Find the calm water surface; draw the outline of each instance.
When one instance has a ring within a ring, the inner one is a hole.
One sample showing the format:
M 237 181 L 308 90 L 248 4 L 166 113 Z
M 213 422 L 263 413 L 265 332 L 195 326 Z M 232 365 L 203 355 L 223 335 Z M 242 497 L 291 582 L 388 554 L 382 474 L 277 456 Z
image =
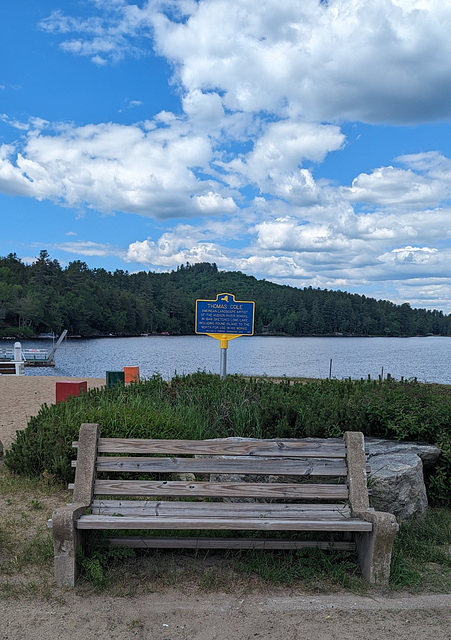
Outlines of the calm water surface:
M 384 377 L 389 373 L 396 378 L 417 378 L 421 381 L 451 384 L 451 338 L 440 337 L 388 338 L 334 338 L 242 337 L 229 342 L 227 358 L 227 372 L 255 375 L 328 378 L 332 359 L 332 377 L 339 378 L 350 377 L 356 379 L 369 376 L 376 379 L 383 371 Z M 122 370 L 124 366 L 139 366 L 141 377 L 148 377 L 158 372 L 167 380 L 175 375 L 203 371 L 219 373 L 220 351 L 218 341 L 207 336 L 150 336 L 131 338 L 72 339 L 64 342 L 55 355 L 56 367 L 26 368 L 26 375 L 38 375 L 88 377 L 105 377 L 106 371 Z M 23 348 L 51 348 L 52 340 L 22 340 Z M 0 348 L 12 348 L 14 341 L 0 341 Z

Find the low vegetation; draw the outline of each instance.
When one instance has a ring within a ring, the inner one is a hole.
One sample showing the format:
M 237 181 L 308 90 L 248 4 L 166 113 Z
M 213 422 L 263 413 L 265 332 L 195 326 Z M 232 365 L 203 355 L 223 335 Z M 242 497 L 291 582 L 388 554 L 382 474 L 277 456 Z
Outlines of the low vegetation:
M 76 456 L 72 446 L 82 422 L 100 423 L 103 437 L 191 438 L 195 439 L 233 436 L 270 438 L 281 437 L 339 437 L 347 430 L 358 430 L 369 436 L 428 442 L 440 446 L 442 453 L 434 472 L 427 480 L 429 501 L 435 505 L 449 505 L 451 476 L 451 389 L 444 386 L 419 383 L 415 381 L 375 380 L 328 380 L 305 382 L 283 379 L 277 382 L 267 379 L 246 379 L 241 376 L 228 376 L 224 383 L 213 374 L 198 373 L 166 381 L 158 377 L 125 387 L 95 390 L 57 405 L 43 406 L 37 416 L 32 418 L 24 431 L 20 432 L 5 458 L 5 463 L 11 470 L 29 477 L 48 476 L 65 483 L 74 479 L 70 461 Z

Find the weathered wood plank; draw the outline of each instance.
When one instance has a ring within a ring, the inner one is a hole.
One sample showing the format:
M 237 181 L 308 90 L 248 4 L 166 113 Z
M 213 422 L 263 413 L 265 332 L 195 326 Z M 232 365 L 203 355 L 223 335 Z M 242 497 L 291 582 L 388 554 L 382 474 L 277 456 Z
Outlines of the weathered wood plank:
M 152 454 L 217 455 L 259 456 L 268 457 L 272 456 L 281 457 L 306 457 L 345 458 L 346 454 L 345 447 L 342 441 L 337 439 L 267 440 L 237 441 L 233 439 L 195 440 L 134 439 L 100 438 L 98 449 L 99 453 Z
M 162 549 L 177 549 L 181 548 L 190 549 L 271 549 L 282 550 L 286 549 L 317 548 L 325 550 L 338 550 L 351 551 L 355 550 L 355 543 L 351 541 L 338 541 L 330 542 L 324 541 L 248 538 L 172 537 L 153 537 L 126 536 L 122 537 L 110 537 L 109 541 L 111 546 L 125 546 L 133 548 Z
M 336 500 L 348 498 L 348 490 L 346 485 L 318 484 L 263 483 L 211 482 L 153 481 L 117 480 L 96 480 L 94 486 L 94 495 L 163 496 L 175 496 L 179 497 L 188 496 L 221 498 L 226 497 L 286 498 L 299 499 L 303 498 Z
M 164 462 L 160 468 L 153 467 L 155 460 L 174 460 L 174 458 L 155 458 L 135 457 L 131 458 L 121 457 L 109 458 L 101 455 L 98 459 L 97 471 L 165 472 L 174 472 L 183 473 L 190 472 L 197 473 L 206 472 L 201 462 L 196 468 L 191 468 L 193 458 L 178 458 L 177 469 L 172 466 L 173 462 L 168 463 L 168 469 L 164 468 Z M 345 462 L 339 459 L 317 459 L 313 458 L 307 459 L 298 458 L 294 460 L 287 458 L 291 465 L 305 465 L 297 467 L 295 475 L 303 475 L 345 477 L 347 473 L 347 467 Z M 245 473 L 244 465 L 248 466 L 246 458 L 235 459 L 231 457 L 223 459 L 219 467 L 213 461 L 215 472 Z M 253 456 L 249 473 L 254 473 L 259 464 L 261 458 Z M 123 460 L 124 466 L 128 465 L 128 459 L 132 465 L 128 468 L 118 468 Z M 371 466 L 366 463 L 366 472 L 369 477 L 371 471 Z M 78 460 L 71 460 L 71 467 L 76 468 Z M 285 475 L 278 466 L 276 475 Z M 145 465 L 147 460 L 151 461 L 152 468 Z M 273 465 L 280 465 L 280 461 L 273 460 Z M 273 474 L 272 470 L 264 469 L 265 473 Z M 229 466 L 229 462 L 234 460 L 233 468 Z M 214 461 L 219 461 L 221 458 L 209 458 Z M 291 476 L 291 471 L 286 473 Z M 112 467 L 107 466 L 111 463 Z M 254 466 L 257 461 L 257 467 Z M 238 465 L 242 464 L 243 468 Z
M 263 517 L 259 518 L 245 517 L 215 517 L 161 516 L 151 516 L 144 518 L 137 516 L 126 516 L 120 517 L 96 515 L 83 515 L 76 522 L 77 529 L 87 530 L 100 529 L 104 530 L 119 529 L 127 530 L 140 529 L 195 530 L 268 530 L 315 531 L 372 531 L 372 523 L 357 519 L 327 520 L 323 519 L 285 518 L 271 518 Z
M 279 459 L 243 458 L 172 458 L 120 457 L 98 457 L 96 464 L 97 472 L 183 473 L 233 473 L 259 475 L 289 475 L 312 476 L 332 476 L 343 477 L 347 475 L 347 467 L 344 460 L 334 459 L 285 459 L 282 465 Z
M 92 506 L 92 515 L 129 515 L 146 517 L 163 515 L 168 516 L 174 515 L 179 516 L 188 515 L 192 517 L 202 517 L 206 515 L 214 517 L 241 517 L 241 515 L 256 517 L 268 516 L 275 517 L 302 517 L 308 519 L 341 519 L 350 517 L 350 508 L 346 505 L 319 505 L 275 503 L 240 503 L 206 502 L 156 501 L 109 501 L 95 500 Z

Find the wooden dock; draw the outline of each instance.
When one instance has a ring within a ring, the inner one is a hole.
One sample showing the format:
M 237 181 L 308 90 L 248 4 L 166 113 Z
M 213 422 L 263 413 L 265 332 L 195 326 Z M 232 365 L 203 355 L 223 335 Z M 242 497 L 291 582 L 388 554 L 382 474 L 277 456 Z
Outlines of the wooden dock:
M 46 349 L 21 349 L 23 362 L 26 367 L 55 367 L 55 361 L 54 357 L 57 349 L 61 344 L 67 334 L 67 330 L 64 330 L 53 347 L 50 350 Z M 0 362 L 5 364 L 14 362 L 14 350 L 4 350 L 2 353 L 0 350 Z

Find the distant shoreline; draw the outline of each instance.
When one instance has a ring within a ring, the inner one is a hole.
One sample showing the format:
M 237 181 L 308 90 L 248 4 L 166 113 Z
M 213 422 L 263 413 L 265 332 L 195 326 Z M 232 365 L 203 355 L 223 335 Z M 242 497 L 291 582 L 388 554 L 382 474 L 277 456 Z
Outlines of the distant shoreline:
M 359 338 L 401 338 L 405 339 L 412 338 L 451 338 L 451 336 L 445 336 L 438 334 L 397 335 L 361 334 L 332 333 L 328 334 L 297 334 L 271 333 L 255 333 L 252 335 L 244 335 L 240 337 L 253 338 L 251 337 L 267 338 L 342 338 L 346 339 Z M 154 337 L 168 338 L 191 337 L 208 337 L 208 334 L 198 334 L 194 333 L 184 334 L 172 334 L 165 332 L 161 333 L 137 334 L 109 334 L 82 336 L 83 335 L 75 335 L 67 336 L 64 340 L 87 340 L 115 338 L 129 338 Z M 0 337 L 0 341 L 21 341 L 25 340 L 36 341 L 45 341 L 54 340 L 50 337 L 46 337 L 38 335 L 34 336 L 25 336 L 10 336 Z

